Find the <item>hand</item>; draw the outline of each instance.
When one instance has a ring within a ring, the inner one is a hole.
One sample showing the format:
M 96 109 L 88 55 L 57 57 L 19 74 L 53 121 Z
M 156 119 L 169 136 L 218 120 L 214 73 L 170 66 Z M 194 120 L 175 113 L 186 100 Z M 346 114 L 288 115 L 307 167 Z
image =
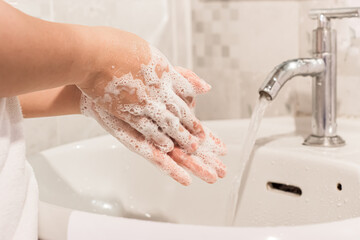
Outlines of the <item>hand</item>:
M 123 121 L 143 135 L 146 140 L 152 143 L 163 152 L 171 152 L 174 148 L 174 143 L 188 153 L 192 153 L 196 151 L 200 143 L 205 137 L 205 132 L 200 122 L 194 115 L 184 101 L 175 93 L 174 88 L 185 96 L 194 94 L 190 85 L 179 85 L 184 79 L 170 64 L 160 51 L 151 46 L 141 38 L 131 34 L 108 28 L 100 28 L 97 34 L 101 34 L 104 47 L 99 55 L 97 67 L 98 73 L 91 76 L 87 81 L 77 84 L 79 88 L 89 100 L 99 106 L 98 113 L 102 110 L 113 117 Z
M 186 153 L 183 149 L 176 147 L 168 155 L 156 148 L 151 141 L 145 139 L 145 137 L 125 122 L 107 113 L 103 108 L 92 102 L 86 96 L 82 95 L 82 112 L 86 115 L 94 117 L 105 129 L 131 150 L 138 153 L 152 162 L 180 183 L 184 185 L 190 185 L 191 179 L 189 175 L 181 166 L 190 170 L 195 175 L 209 183 L 214 183 L 218 177 L 224 177 L 226 172 L 226 167 L 216 156 L 226 154 L 226 146 L 205 127 L 206 136 L 198 150 L 193 155 Z M 194 98 L 196 94 L 206 93 L 211 88 L 206 82 L 202 80 L 191 71 L 181 68 L 176 68 L 185 78 L 177 78 L 173 85 L 175 86 L 174 89 L 178 96 L 189 104 L 193 108 L 195 104 Z M 193 89 L 192 93 L 182 91 L 183 84 Z
M 223 178 L 226 173 L 226 167 L 218 157 L 226 154 L 226 147 L 224 143 L 211 132 L 208 128 L 204 127 L 206 137 L 195 153 L 189 154 L 179 148 L 176 148 L 168 154 L 180 165 L 190 170 L 192 173 L 208 183 L 214 183 L 218 177 Z M 180 67 L 174 67 L 184 78 L 187 82 L 183 81 L 178 83 L 177 85 L 187 84 L 191 83 L 194 95 L 181 92 L 181 89 L 175 88 L 175 92 L 184 100 L 192 110 L 195 106 L 195 99 L 196 95 L 205 93 L 211 89 L 210 85 L 200 78 L 193 72 L 187 69 Z

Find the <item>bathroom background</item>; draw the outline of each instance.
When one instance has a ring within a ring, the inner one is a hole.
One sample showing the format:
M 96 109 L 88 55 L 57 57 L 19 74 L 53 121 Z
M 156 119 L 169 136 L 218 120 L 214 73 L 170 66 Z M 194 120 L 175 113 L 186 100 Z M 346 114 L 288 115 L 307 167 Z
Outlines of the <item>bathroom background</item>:
M 173 64 L 191 68 L 213 86 L 212 92 L 198 98 L 197 115 L 201 120 L 243 118 L 248 118 L 251 114 L 258 96 L 257 90 L 267 75 L 275 66 L 288 59 L 311 56 L 311 33 L 317 23 L 306 16 L 310 8 L 320 8 L 360 6 L 360 0 L 202 0 L 40 0 L 7 0 L 14 6 L 31 15 L 52 21 L 93 25 L 105 25 L 115 27 L 136 33 L 156 46 L 165 53 Z M 333 21 L 333 26 L 338 32 L 338 115 L 350 117 L 360 117 L 360 106 L 356 89 L 360 87 L 360 24 L 358 18 L 339 21 Z M 29 155 L 47 148 L 78 140 L 105 134 L 94 120 L 81 116 L 63 116 L 49 118 L 25 119 L 25 126 L 27 149 Z M 267 117 L 289 115 L 309 115 L 311 111 L 311 78 L 298 78 L 290 81 L 266 113 Z

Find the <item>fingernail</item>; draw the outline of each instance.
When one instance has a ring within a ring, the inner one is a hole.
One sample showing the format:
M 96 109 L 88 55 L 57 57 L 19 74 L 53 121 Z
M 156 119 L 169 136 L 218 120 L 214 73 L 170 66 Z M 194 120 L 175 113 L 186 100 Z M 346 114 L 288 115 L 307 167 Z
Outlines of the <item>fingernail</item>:
M 220 178 L 224 178 L 226 174 L 226 167 L 222 168 L 222 167 L 218 168 L 216 170 L 219 177 Z
M 206 135 L 204 131 L 201 131 L 198 135 L 201 139 L 205 139 Z
M 200 121 L 199 120 L 195 120 L 193 123 L 193 130 L 194 130 L 196 135 L 200 136 L 200 134 L 204 134 L 204 130 L 202 126 Z
M 172 151 L 174 149 L 174 145 L 172 141 L 171 143 L 167 144 L 159 145 L 161 144 L 154 143 L 154 144 L 157 148 L 163 152 L 167 153 Z
M 220 178 L 224 178 L 226 174 L 226 170 L 227 168 L 225 164 L 219 159 L 217 159 L 216 162 L 217 163 L 216 170 L 217 174 Z
M 224 142 L 222 145 L 222 150 L 221 154 L 224 155 L 228 154 L 227 153 L 227 147 Z
M 216 170 L 212 169 L 209 169 L 207 172 L 207 176 L 204 178 L 202 179 L 205 181 L 210 184 L 211 184 L 215 183 L 218 179 L 218 178 Z
M 195 152 L 198 148 L 199 144 L 196 142 L 195 142 L 191 144 L 192 151 L 194 151 Z
M 212 86 L 205 81 L 203 80 L 205 84 L 204 87 L 204 88 L 206 92 L 210 90 L 212 87 Z
M 210 84 L 209 84 L 204 80 L 200 78 L 198 78 L 198 82 L 201 84 L 198 84 L 196 91 L 197 94 L 200 94 L 208 92 L 211 88 L 212 88 Z
M 204 79 L 200 79 L 202 83 L 202 85 L 204 89 L 204 91 L 208 91 L 213 87 L 211 85 L 207 83 Z
M 204 140 L 206 138 L 206 134 L 204 129 L 200 122 L 200 121 L 196 124 L 194 124 L 194 130 L 196 131 L 195 135 L 196 133 L 196 136 L 200 138 L 200 140 Z
M 194 135 L 189 135 L 189 142 L 185 145 L 187 146 L 183 146 L 183 149 L 186 150 L 187 153 L 190 154 L 194 153 L 198 149 L 200 145 L 198 144 L 200 143 L 198 138 L 193 136 Z
M 191 178 L 187 178 L 183 179 L 178 179 L 177 181 L 184 186 L 189 186 L 191 184 L 192 180 Z

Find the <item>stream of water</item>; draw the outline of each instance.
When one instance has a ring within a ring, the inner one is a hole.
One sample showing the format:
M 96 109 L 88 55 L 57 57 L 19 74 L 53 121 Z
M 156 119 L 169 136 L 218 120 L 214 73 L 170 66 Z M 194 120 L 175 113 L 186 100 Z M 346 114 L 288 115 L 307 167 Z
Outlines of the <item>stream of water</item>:
M 256 139 L 260 124 L 266 109 L 270 102 L 264 97 L 260 97 L 258 102 L 255 107 L 251 117 L 250 123 L 244 140 L 241 152 L 240 159 L 241 163 L 240 168 L 236 170 L 238 174 L 234 180 L 230 194 L 229 202 L 227 207 L 226 218 L 226 224 L 232 226 L 234 225 L 237 214 L 239 202 L 239 199 L 241 199 L 241 194 L 244 187 L 246 176 L 246 172 Z

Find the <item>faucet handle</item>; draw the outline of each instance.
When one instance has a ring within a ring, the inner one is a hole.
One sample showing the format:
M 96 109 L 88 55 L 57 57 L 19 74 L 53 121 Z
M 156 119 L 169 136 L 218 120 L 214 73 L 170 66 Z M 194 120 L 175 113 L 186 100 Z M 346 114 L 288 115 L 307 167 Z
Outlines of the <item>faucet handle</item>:
M 329 19 L 338 18 L 345 18 L 360 17 L 360 7 L 356 7 L 352 8 L 343 8 L 323 9 L 313 9 L 309 11 L 309 17 L 312 19 L 319 19 L 321 15 Z
M 338 19 L 347 18 L 360 17 L 360 7 L 355 7 L 353 8 L 343 8 L 323 9 L 313 9 L 309 11 L 309 16 L 311 19 L 318 20 L 318 26 L 321 27 L 328 27 L 329 29 L 330 25 L 329 24 L 331 19 Z

